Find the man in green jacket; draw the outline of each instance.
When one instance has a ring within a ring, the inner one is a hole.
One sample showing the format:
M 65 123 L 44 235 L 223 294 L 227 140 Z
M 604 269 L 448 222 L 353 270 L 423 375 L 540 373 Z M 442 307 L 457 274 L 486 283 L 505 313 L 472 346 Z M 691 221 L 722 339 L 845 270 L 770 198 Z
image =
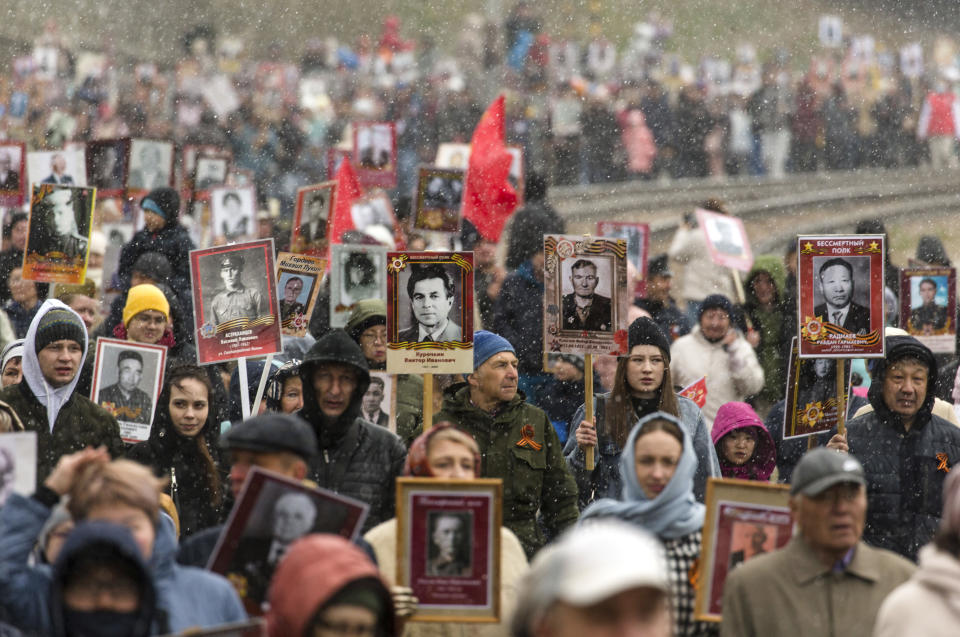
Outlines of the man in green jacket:
M 480 447 L 483 477 L 503 479 L 503 524 L 518 536 L 528 557 L 532 557 L 547 541 L 537 519 L 538 510 L 544 527 L 552 538 L 577 521 L 577 487 L 562 454 L 562 447 L 548 418 L 542 410 L 525 402 L 523 394 L 517 391 L 518 361 L 513 346 L 501 336 L 485 331 L 474 332 L 474 372 L 467 376 L 467 382 L 454 385 L 446 390 L 441 411 L 434 417 L 434 422 L 451 421 L 473 436 Z
M 32 320 L 25 339 L 22 363 L 23 381 L 0 390 L 0 401 L 6 402 L 19 416 L 26 430 L 37 432 L 37 486 L 42 485 L 61 456 L 83 450 L 87 446 L 96 447 L 105 446 L 113 458 L 122 457 L 124 450 L 118 423 L 110 413 L 75 391 L 82 362 L 86 356 L 87 336 L 85 325 L 76 313 L 60 301 L 47 299 Z

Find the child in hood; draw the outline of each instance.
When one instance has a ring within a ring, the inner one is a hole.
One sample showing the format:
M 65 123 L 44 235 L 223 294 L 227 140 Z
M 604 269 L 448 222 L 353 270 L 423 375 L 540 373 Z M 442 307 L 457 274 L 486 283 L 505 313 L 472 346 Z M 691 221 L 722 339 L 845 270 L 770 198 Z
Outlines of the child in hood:
M 768 481 L 776 464 L 776 449 L 772 438 L 763 422 L 749 404 L 741 402 L 729 402 L 719 408 L 712 429 L 712 438 L 720 464 L 721 471 L 723 478 L 736 478 L 749 480 Z

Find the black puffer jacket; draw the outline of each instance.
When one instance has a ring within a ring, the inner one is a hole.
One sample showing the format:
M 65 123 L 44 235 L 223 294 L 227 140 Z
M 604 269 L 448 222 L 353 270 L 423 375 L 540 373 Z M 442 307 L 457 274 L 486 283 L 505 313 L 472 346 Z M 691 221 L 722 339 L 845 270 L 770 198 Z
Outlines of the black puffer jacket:
M 158 476 L 171 478 L 168 490 L 177 508 L 180 522 L 180 539 L 185 538 L 200 530 L 220 523 L 223 517 L 225 493 L 223 487 L 227 475 L 222 470 L 218 445 L 219 431 L 218 411 L 211 398 L 206 422 L 198 435 L 203 437 L 210 455 L 216 467 L 216 477 L 208 473 L 208 465 L 198 446 L 198 440 L 194 437 L 186 437 L 178 433 L 172 423 L 169 411 L 170 389 L 168 384 L 159 397 L 154 420 L 149 439 L 130 448 L 127 453 L 127 457 L 151 468 Z
M 395 478 L 401 474 L 407 451 L 395 433 L 360 418 L 361 399 L 369 384 L 369 370 L 361 349 L 343 329 L 335 329 L 315 343 L 307 353 L 300 367 L 300 375 L 303 382 L 304 407 L 297 413 L 314 428 L 321 451 L 310 466 L 310 478 L 320 486 L 367 503 L 371 508 L 362 532 L 395 516 Z M 313 374 L 318 367 L 332 363 L 349 365 L 358 371 L 358 382 L 346 411 L 335 419 L 327 418 L 320 410 L 313 386 Z
M 852 420 L 847 426 L 847 436 L 850 452 L 863 463 L 867 480 L 868 507 L 864 540 L 872 545 L 896 552 L 912 560 L 916 560 L 918 550 L 932 539 L 938 527 L 942 506 L 942 487 L 948 471 L 960 463 L 960 429 L 932 413 L 934 398 L 933 385 L 937 372 L 936 362 L 929 350 L 911 336 L 893 336 L 886 339 L 887 356 L 876 368 L 868 397 L 875 411 Z M 891 363 L 906 358 L 919 359 L 929 367 L 927 395 L 909 430 L 904 429 L 900 416 L 890 410 L 883 400 L 883 385 L 887 368 Z

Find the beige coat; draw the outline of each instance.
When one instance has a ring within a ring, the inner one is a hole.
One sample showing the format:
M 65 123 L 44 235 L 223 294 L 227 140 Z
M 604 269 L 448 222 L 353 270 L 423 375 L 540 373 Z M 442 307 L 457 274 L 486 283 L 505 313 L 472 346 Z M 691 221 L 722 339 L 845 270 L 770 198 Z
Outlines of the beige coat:
M 909 581 L 895 589 L 884 601 L 877 616 L 874 637 L 953 637 L 960 634 L 960 560 L 929 545 L 921 549 L 919 556 L 919 569 Z
M 725 582 L 721 637 L 870 637 L 878 610 L 885 597 L 896 587 L 910 577 L 916 569 L 912 563 L 897 554 L 859 543 L 851 563 L 842 573 L 832 573 L 830 568 L 822 564 L 807 543 L 797 535 L 781 550 L 754 558 L 736 569 Z
M 507 527 L 501 527 L 500 562 L 501 566 L 500 607 L 500 623 L 489 623 L 465 624 L 407 622 L 403 637 L 506 637 L 509 633 L 509 624 L 519 592 L 518 587 L 519 582 L 529 569 L 523 548 L 516 536 Z M 366 533 L 363 537 L 374 549 L 381 574 L 392 585 L 396 585 L 397 557 L 396 553 L 397 535 L 396 517 L 380 524 Z

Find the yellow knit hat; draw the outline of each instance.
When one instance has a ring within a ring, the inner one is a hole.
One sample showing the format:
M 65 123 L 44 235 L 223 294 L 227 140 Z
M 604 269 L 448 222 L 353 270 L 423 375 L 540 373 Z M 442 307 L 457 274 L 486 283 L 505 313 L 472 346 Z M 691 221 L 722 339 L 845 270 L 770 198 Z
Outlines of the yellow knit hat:
M 122 316 L 124 326 L 128 326 L 133 317 L 142 312 L 148 310 L 161 311 L 169 321 L 169 304 L 162 291 L 152 284 L 141 284 L 131 288 L 128 293 Z

